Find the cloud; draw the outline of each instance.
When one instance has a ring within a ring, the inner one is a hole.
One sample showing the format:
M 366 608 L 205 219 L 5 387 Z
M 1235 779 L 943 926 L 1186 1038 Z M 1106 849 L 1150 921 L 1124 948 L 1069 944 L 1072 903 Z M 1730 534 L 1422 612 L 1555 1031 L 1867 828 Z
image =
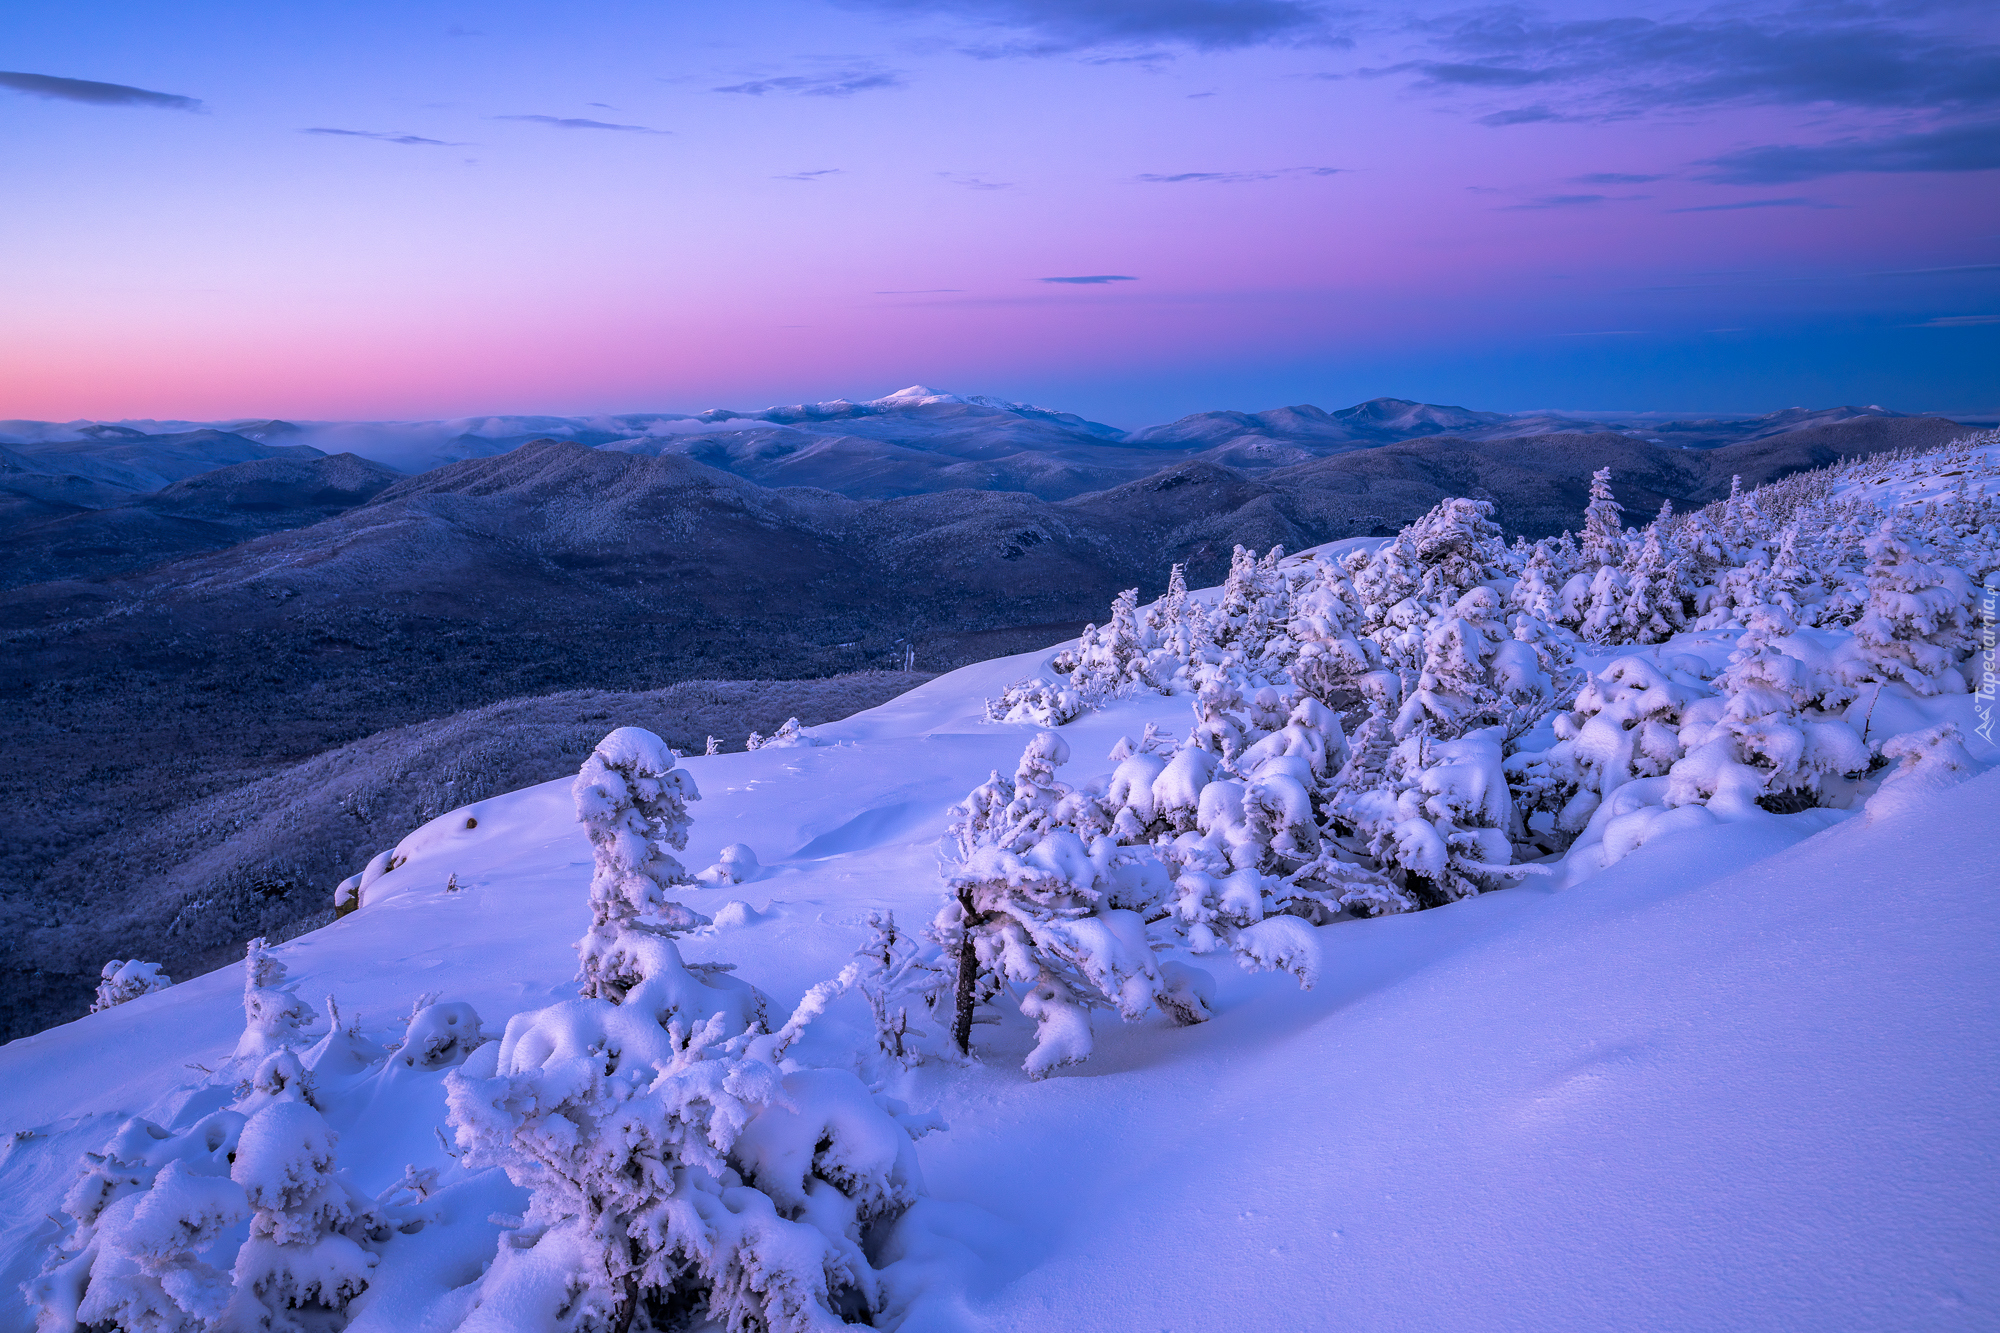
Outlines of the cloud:
M 1905 326 L 1915 328 L 1956 328 L 1986 326 L 2000 324 L 2000 314 L 1984 314 L 1980 315 L 1947 316 L 1937 317 L 1917 324 Z
M 1090 285 L 1139 280 L 1135 276 L 1111 274 L 1107 275 L 1094 275 L 1045 277 L 1037 280 L 1046 283 Z
M 2000 168 L 2000 121 L 1871 139 L 1851 138 L 1818 145 L 1773 145 L 1750 148 L 1703 160 L 1700 164 L 1712 169 L 1697 178 L 1723 184 L 1780 184 L 1848 173 L 1962 172 Z
M 20 72 L 0 72 L 0 86 L 32 96 L 106 106 L 133 106 L 202 113 L 204 106 L 200 99 L 149 90 L 125 85 Z
M 1915 5 L 1848 0 L 1840 4 L 1802 3 L 1774 13 L 1750 14 L 1717 9 L 1688 18 L 1657 20 L 1643 17 L 1561 18 L 1512 4 L 1473 7 L 1416 24 L 1437 55 L 1358 72 L 1361 76 L 1409 76 L 1417 88 L 1439 95 L 1474 96 L 1527 88 L 1546 89 L 1539 105 L 1481 116 L 1483 124 L 1506 125 L 1565 118 L 1602 119 L 1728 104 L 1778 104 L 1966 111 L 2000 104 L 2000 45 L 1968 39 L 1963 31 L 1926 30 L 1910 20 Z
M 914 289 L 880 290 L 873 293 L 880 295 L 912 295 L 958 293 L 967 289 L 941 288 L 939 289 Z
M 304 134 L 349 137 L 358 137 L 407 146 L 459 146 L 463 145 L 410 134 L 397 134 L 328 127 L 311 127 L 300 130 Z
M 1324 167 L 1294 167 L 1281 169 L 1208 172 L 1190 172 L 1171 174 L 1143 173 L 1133 179 L 1147 183 L 1216 183 L 1229 184 L 1264 181 L 1300 175 L 1322 177 L 1340 174 L 1350 169 Z
M 1570 121 L 1578 118 L 1555 112 L 1543 104 L 1494 112 L 1478 118 L 1480 124 L 1497 127 L 1521 124 Z
M 594 130 L 662 135 L 672 132 L 638 125 L 611 123 L 582 118 L 567 118 L 533 114 L 518 114 L 489 117 L 495 120 L 533 123 L 564 130 Z
M 939 171 L 937 176 L 961 187 L 981 191 L 990 191 L 1013 189 L 1013 182 L 990 181 L 970 174 L 947 171 Z
M 1569 178 L 1571 183 L 1593 185 L 1628 185 L 1652 183 L 1666 178 L 1662 175 L 1607 172 L 1598 172 L 1585 174 Z
M 808 170 L 771 177 L 774 179 L 804 182 L 814 182 L 835 174 L 842 174 L 842 169 L 832 168 Z
M 1607 196 L 1600 194 L 1562 194 L 1544 196 L 1522 203 L 1505 206 L 1505 211 L 1534 210 L 1593 206 L 1606 201 Z
M 1108 47 L 1159 46 L 1215 51 L 1272 45 L 1347 45 L 1351 42 L 1332 33 L 1319 6 L 1299 0 L 846 0 L 847 6 L 892 15 L 933 15 L 1012 35 L 1002 42 L 972 48 L 970 53 L 986 57 L 1063 55 Z
M 759 97 L 774 93 L 799 96 L 846 97 L 862 91 L 903 88 L 908 82 L 900 71 L 863 69 L 828 75 L 791 75 L 768 78 L 712 88 L 712 92 L 738 94 Z
M 1819 202 L 1803 197 L 1787 197 L 1785 198 L 1761 199 L 1667 209 L 1666 213 L 1692 213 L 1747 210 L 1751 209 L 1799 207 L 1817 209 L 1829 209 L 1841 206 Z

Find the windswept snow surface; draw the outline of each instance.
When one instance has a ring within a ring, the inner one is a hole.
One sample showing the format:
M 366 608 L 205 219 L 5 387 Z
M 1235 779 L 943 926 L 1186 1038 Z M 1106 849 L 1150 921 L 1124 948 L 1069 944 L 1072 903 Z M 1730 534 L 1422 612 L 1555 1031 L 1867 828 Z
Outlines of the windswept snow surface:
M 1432 911 L 1323 926 L 1319 987 L 1215 965 L 1217 1018 L 1194 1029 L 1100 1018 L 1092 1062 L 1038 1083 L 1018 1069 L 1033 1036 L 1024 1019 L 981 1029 L 977 1066 L 922 1065 L 888 1090 L 949 1124 L 917 1145 L 931 1197 L 912 1212 L 895 1316 L 904 1330 L 1756 1330 L 2000 1328 L 2000 875 L 1992 858 L 2000 772 L 1988 772 L 1917 810 L 1886 817 L 1822 810 L 1718 825 L 1657 840 L 1570 889 L 1541 880 Z M 740 842 L 763 864 L 756 879 L 683 892 L 717 926 L 682 940 L 689 961 L 729 961 L 786 1009 L 863 941 L 868 910 L 888 906 L 914 928 L 940 901 L 935 847 L 950 803 L 1017 757 L 1032 728 L 981 723 L 983 701 L 1049 662 L 1044 652 L 966 668 L 844 722 L 808 729 L 819 745 L 685 759 L 702 791 L 684 864 L 703 867 Z M 491 1034 L 514 1013 L 571 997 L 592 859 L 564 779 L 443 815 L 403 841 L 408 861 L 372 884 L 360 911 L 273 951 L 321 1014 L 329 991 L 374 1041 L 391 1039 L 421 991 L 472 1004 Z M 0 1048 L 0 1330 L 33 1326 L 15 1286 L 38 1268 L 78 1162 L 134 1114 L 180 1128 L 232 1099 L 204 1073 L 228 1059 L 243 1028 L 241 968 L 228 968 Z M 444 1168 L 443 1222 L 389 1242 L 353 1330 L 450 1328 L 448 1289 L 475 1280 L 522 1193 L 492 1171 L 471 1179 L 441 1149 L 442 1075 L 409 1070 L 365 1097 L 322 1069 L 342 1166 L 372 1195 L 413 1165 Z M 1065 727 L 1073 783 L 1109 770 L 1112 743 L 1153 721 L 1182 730 L 1185 698 L 1119 702 Z M 805 1037 L 806 1058 L 831 1063 L 873 1039 L 859 998 L 847 996 Z

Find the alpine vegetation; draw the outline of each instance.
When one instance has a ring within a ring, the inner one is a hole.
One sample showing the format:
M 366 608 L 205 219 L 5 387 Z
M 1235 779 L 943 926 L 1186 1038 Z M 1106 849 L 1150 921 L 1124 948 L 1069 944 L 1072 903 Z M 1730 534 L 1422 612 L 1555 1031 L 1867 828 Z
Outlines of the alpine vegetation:
M 1081 710 L 1144 693 L 1186 696 L 1193 717 L 1178 744 L 1150 738 L 1094 793 L 1067 794 L 1060 822 L 1087 831 L 1108 796 L 1116 844 L 1154 843 L 1182 870 L 1188 828 L 1211 839 L 1238 819 L 1255 851 L 1220 864 L 1273 877 L 1277 886 L 1228 900 L 1314 921 L 1431 908 L 1542 874 L 1573 878 L 1612 863 L 1650 837 L 1759 811 L 1845 807 L 1868 792 L 1894 738 L 1923 720 L 1922 700 L 1972 690 L 1972 590 L 2000 565 L 1994 494 L 1973 480 L 1993 476 L 1991 431 L 1926 455 L 1879 455 L 1730 496 L 1691 515 L 1667 505 L 1643 528 L 1626 528 L 1608 467 L 1593 474 L 1581 534 L 1506 545 L 1485 501 L 1449 498 L 1386 542 L 1304 560 L 1237 549 L 1228 579 L 1212 602 L 1190 598 L 1175 567 L 1165 597 L 1143 609 L 1129 592 L 1054 665 L 1062 677 L 1020 682 L 988 707 L 989 720 L 1061 725 L 1073 717 L 1035 703 L 1073 695 Z M 1945 493 L 1883 511 L 1865 497 L 1870 488 L 1923 477 L 1958 478 Z M 1014 809 L 1036 809 L 1025 758 Z M 989 783 L 963 809 L 996 808 Z M 1618 653 L 1672 642 L 1684 651 Z

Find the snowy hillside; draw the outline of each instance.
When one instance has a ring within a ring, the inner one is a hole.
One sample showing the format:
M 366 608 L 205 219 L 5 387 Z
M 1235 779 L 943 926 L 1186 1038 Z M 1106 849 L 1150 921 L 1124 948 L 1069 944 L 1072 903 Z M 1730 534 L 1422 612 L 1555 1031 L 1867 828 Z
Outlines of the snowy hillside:
M 1990 694 L 1978 696 L 1974 586 L 1994 570 L 2000 439 L 1934 454 L 1857 462 L 1629 529 L 1602 474 L 1579 537 L 1506 547 L 1483 502 L 1449 500 L 1396 538 L 1238 562 L 1222 589 L 1120 601 L 1082 640 L 954 671 L 875 709 L 733 753 L 672 758 L 646 732 L 614 731 L 575 783 L 567 778 L 459 808 L 414 831 L 342 888 L 355 911 L 236 967 L 160 988 L 141 965 L 107 975 L 103 1012 L 0 1048 L 0 1265 L 0 1330 L 86 1326 L 391 1330 L 722 1327 L 962 1329 L 1991 1329 L 2000 1318 L 1996 1268 L 2000 919 Z M 970 1059 L 951 1040 L 970 1015 Z

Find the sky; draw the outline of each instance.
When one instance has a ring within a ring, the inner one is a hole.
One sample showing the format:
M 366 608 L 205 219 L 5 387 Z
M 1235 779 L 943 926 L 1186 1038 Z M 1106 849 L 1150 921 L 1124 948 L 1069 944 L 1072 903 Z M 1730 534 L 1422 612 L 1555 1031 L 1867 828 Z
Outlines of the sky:
M 2000 411 L 2000 6 L 1939 0 L 1670 8 L 1625 2 L 1375 8 L 1284 0 L 762 0 L 293 6 L 24 0 L 0 37 L 0 418 L 407 419 L 487 414 L 682 411 L 878 396 L 912 384 L 1042 403 L 1129 428 L 1201 410 L 1402 397 L 1495 410 L 1746 412 L 1847 403 L 1970 415 Z

